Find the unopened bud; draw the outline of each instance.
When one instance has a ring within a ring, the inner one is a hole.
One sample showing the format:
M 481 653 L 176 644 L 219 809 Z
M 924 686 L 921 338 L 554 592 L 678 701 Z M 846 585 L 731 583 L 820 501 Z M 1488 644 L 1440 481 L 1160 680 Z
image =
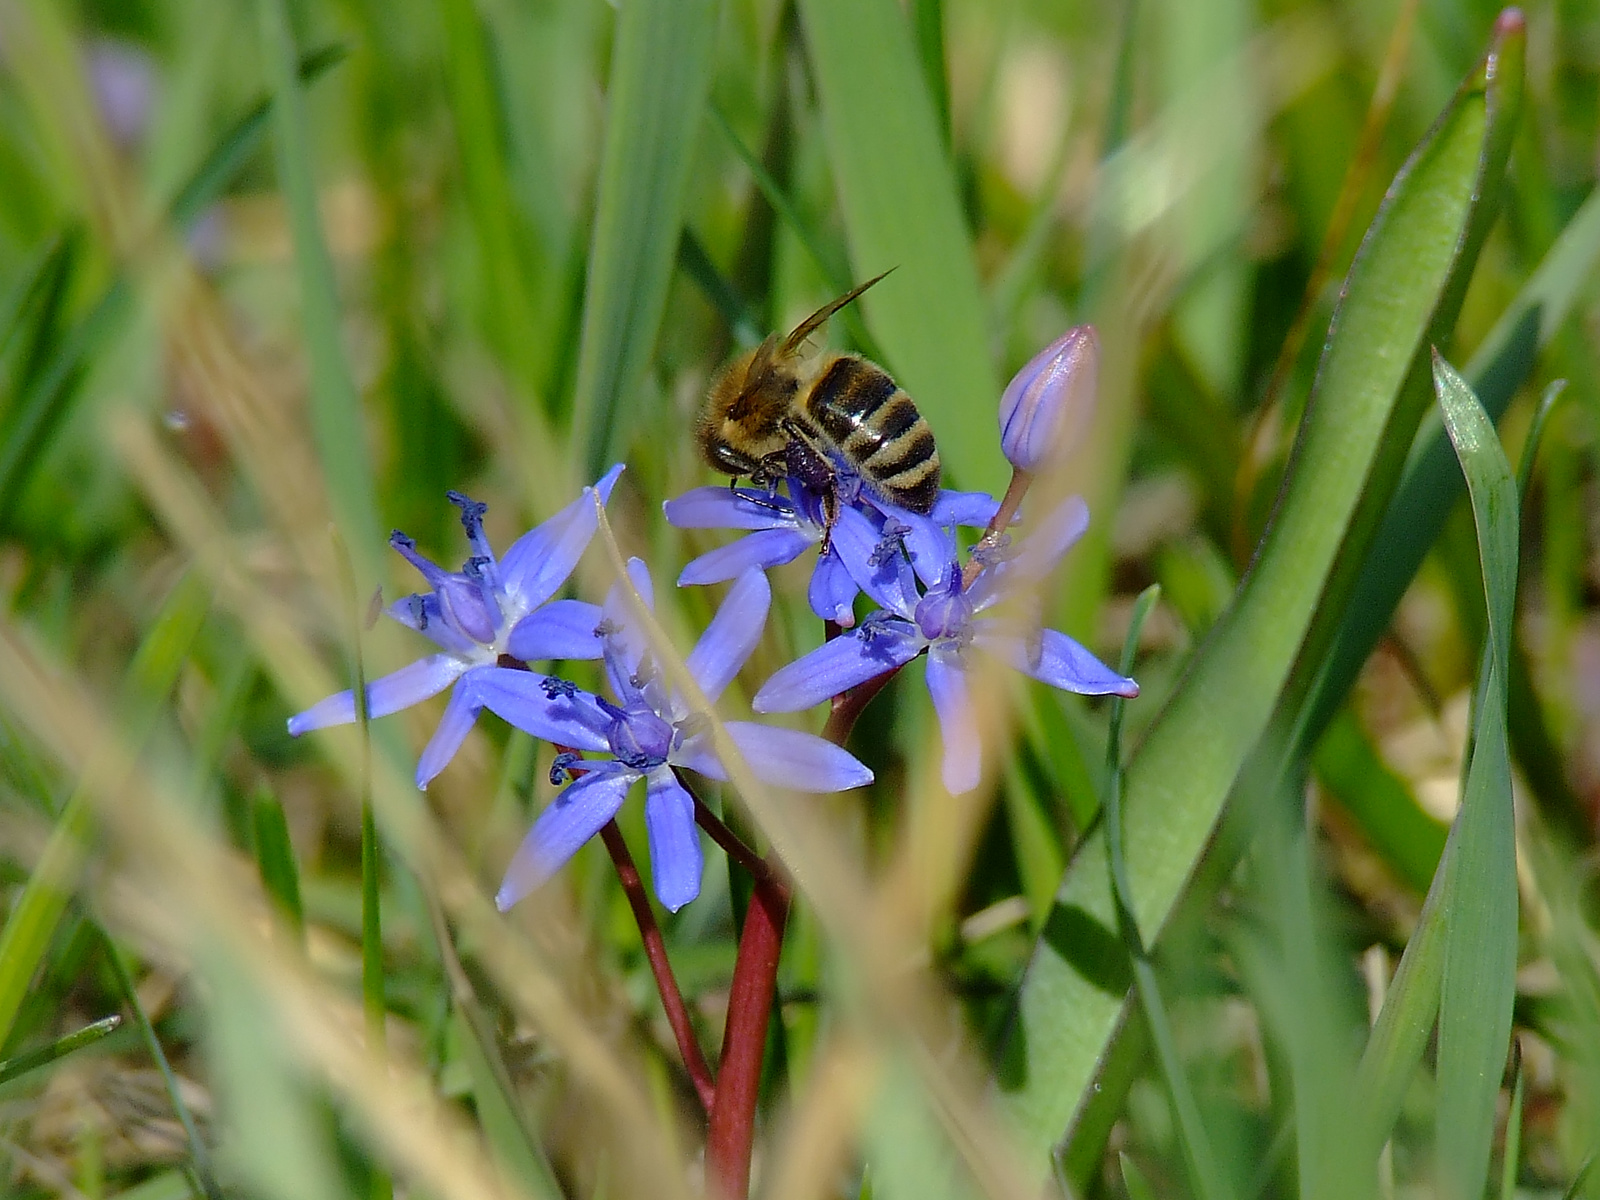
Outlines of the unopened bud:
M 1001 399 L 999 413 L 1003 454 L 1015 468 L 1032 473 L 1047 464 L 1052 458 L 1066 452 L 1085 425 L 1097 399 L 1098 339 L 1091 324 L 1073 327 L 1028 362 L 1009 383 Z

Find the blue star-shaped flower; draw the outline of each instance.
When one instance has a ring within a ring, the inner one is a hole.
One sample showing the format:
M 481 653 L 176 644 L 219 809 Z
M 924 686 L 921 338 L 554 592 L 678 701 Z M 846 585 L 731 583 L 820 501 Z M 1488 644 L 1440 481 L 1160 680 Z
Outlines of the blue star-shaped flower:
M 611 756 L 581 759 L 568 752 L 557 756 L 551 777 L 578 776 L 539 816 L 512 860 L 496 899 L 503 911 L 547 880 L 616 814 L 629 790 L 642 779 L 647 784 L 646 817 L 654 886 L 661 903 L 674 912 L 699 894 L 702 859 L 692 798 L 679 783 L 672 768 L 686 767 L 715 780 L 728 778 L 701 719 L 662 679 L 649 658 L 645 639 L 631 620 L 623 594 L 614 588 L 591 636 L 598 636 L 613 700 L 591 694 L 568 682 L 515 669 L 487 668 L 462 681 L 457 693 L 474 713 L 485 707 L 534 736 L 564 748 Z M 818 792 L 840 791 L 870 783 L 873 774 L 845 750 L 811 734 L 751 722 L 729 721 L 724 726 L 757 777 L 768 783 Z M 764 574 L 753 568 L 742 573 L 685 663 L 709 701 L 714 703 L 758 644 L 770 605 L 770 589 Z M 648 603 L 653 595 L 651 579 L 642 561 L 629 561 L 630 581 Z
M 623 468 L 617 465 L 565 509 L 513 543 L 503 559 L 497 559 L 481 527 L 486 506 L 453 491 L 448 498 L 458 506 L 472 553 L 460 572 L 447 572 L 418 553 L 413 540 L 396 530 L 389 543 L 421 572 L 431 590 L 402 598 L 386 610 L 393 619 L 427 636 L 441 650 L 367 685 L 368 716 L 377 718 L 411 706 L 457 684 L 440 722 L 417 764 L 417 784 L 422 788 L 448 764 L 472 727 L 476 711 L 465 702 L 462 686 L 480 671 L 493 668 L 503 654 L 524 662 L 554 659 L 591 659 L 600 656 L 600 645 L 593 635 L 599 616 L 598 606 L 574 600 L 547 602 L 566 581 L 598 528 L 593 495 L 606 502 Z M 332 695 L 287 721 L 291 736 L 357 720 L 352 689 Z
M 1011 555 L 985 555 L 982 568 L 968 586 L 964 580 L 953 537 L 944 534 L 942 573 L 933 585 L 858 512 L 843 511 L 832 536 L 846 563 L 868 563 L 856 580 L 882 608 L 866 618 L 851 636 L 839 636 L 775 673 L 756 694 L 751 705 L 757 712 L 788 712 L 808 708 L 928 652 L 926 682 L 938 716 L 944 745 L 942 776 L 948 790 L 957 795 L 978 786 L 981 775 L 981 747 L 967 679 L 974 647 L 1053 687 L 1082 694 L 1136 696 L 1138 684 L 1110 669 L 1079 643 L 1056 630 L 1020 627 L 1016 622 L 978 615 L 1024 586 L 1045 577 L 1088 526 L 1088 511 L 1076 496 L 1063 504 Z
M 693 489 L 662 506 L 669 523 L 679 528 L 730 528 L 751 531 L 746 536 L 697 558 L 686 566 L 678 580 L 679 586 L 724 582 L 753 567 L 767 569 L 788 563 L 824 540 L 823 496 L 791 475 L 786 481 L 787 493 L 757 489 L 710 486 Z M 930 562 L 940 554 L 940 528 L 953 525 L 984 527 L 997 511 L 998 503 L 985 493 L 942 490 L 929 517 L 918 516 L 881 500 L 844 466 L 836 462 L 836 485 L 841 511 L 855 511 L 879 530 L 905 528 L 910 556 L 920 565 L 926 555 Z M 819 554 L 810 582 L 808 601 L 816 615 L 849 628 L 854 622 L 853 605 L 859 590 L 851 565 L 842 560 L 842 547 L 831 542 L 825 552 Z

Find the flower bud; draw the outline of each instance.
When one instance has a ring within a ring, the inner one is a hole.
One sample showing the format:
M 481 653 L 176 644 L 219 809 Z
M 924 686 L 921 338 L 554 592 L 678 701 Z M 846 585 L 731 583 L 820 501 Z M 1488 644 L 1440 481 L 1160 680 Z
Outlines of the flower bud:
M 1073 327 L 1028 362 L 1008 384 L 1001 399 L 999 413 L 1002 447 L 1007 460 L 1020 471 L 1034 472 L 1068 449 L 1084 427 L 1096 401 L 1098 368 L 1098 339 L 1091 324 Z

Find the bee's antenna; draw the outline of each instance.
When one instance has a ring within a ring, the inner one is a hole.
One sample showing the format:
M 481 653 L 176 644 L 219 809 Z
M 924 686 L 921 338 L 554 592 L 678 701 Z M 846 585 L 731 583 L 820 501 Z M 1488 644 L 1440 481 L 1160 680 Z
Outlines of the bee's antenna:
M 857 298 L 897 268 L 892 268 L 860 284 L 816 311 L 807 318 L 790 333 L 784 341 L 780 350 L 781 355 L 792 355 L 808 337 L 820 327 L 836 312 Z

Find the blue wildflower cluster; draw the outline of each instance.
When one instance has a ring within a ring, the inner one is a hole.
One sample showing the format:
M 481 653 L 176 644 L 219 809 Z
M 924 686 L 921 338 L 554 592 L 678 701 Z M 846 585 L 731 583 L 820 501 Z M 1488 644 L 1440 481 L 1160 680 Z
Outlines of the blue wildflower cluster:
M 707 702 L 715 703 L 761 640 L 772 597 L 765 572 L 818 547 L 807 596 L 812 610 L 831 625 L 829 641 L 773 674 L 752 699 L 757 714 L 803 711 L 926 656 L 925 681 L 941 726 L 943 784 L 958 795 L 979 786 L 983 761 L 969 675 L 980 653 L 1059 689 L 1085 694 L 1137 695 L 1137 687 L 1062 632 L 1041 627 L 1016 600 L 1051 573 L 1088 524 L 1088 509 L 1079 498 L 1068 498 L 1013 547 L 1006 530 L 1028 478 L 1054 456 L 1093 393 L 1093 332 L 1081 326 L 1029 362 L 1005 393 L 1001 414 L 1002 444 L 1017 473 L 1004 503 L 982 493 L 943 491 L 925 516 L 889 505 L 841 461 L 835 462 L 836 520 L 826 523 L 827 498 L 794 475 L 771 488 L 700 487 L 664 504 L 667 521 L 680 528 L 732 528 L 745 536 L 692 560 L 677 579 L 680 586 L 732 581 L 732 587 L 685 663 Z M 616 466 L 560 513 L 517 540 L 498 560 L 482 529 L 485 506 L 452 492 L 472 552 L 459 572 L 447 572 L 418 553 L 413 541 L 397 531 L 390 544 L 419 570 L 429 588 L 390 605 L 389 616 L 433 640 L 439 651 L 368 685 L 368 710 L 377 718 L 454 687 L 443 716 L 418 763 L 415 782 L 423 789 L 445 768 L 484 709 L 557 748 L 550 779 L 566 786 L 540 815 L 513 858 L 496 899 L 504 910 L 547 880 L 611 821 L 636 783 L 643 782 L 653 884 L 660 902 L 674 912 L 697 896 L 702 868 L 695 799 L 678 772 L 727 779 L 702 717 L 663 676 L 620 581 L 602 605 L 557 598 L 598 528 L 597 502 L 605 505 L 623 468 Z M 811 733 L 735 719 L 723 726 L 758 779 L 832 793 L 869 784 L 873 774 L 845 749 Z M 345 690 L 288 720 L 292 735 L 357 719 L 353 694 Z M 536 662 L 601 660 L 609 698 L 534 669 Z M 653 582 L 643 561 L 629 561 L 627 587 L 653 607 Z M 959 525 L 987 530 L 962 563 L 955 531 Z M 861 596 L 876 606 L 857 620 Z

